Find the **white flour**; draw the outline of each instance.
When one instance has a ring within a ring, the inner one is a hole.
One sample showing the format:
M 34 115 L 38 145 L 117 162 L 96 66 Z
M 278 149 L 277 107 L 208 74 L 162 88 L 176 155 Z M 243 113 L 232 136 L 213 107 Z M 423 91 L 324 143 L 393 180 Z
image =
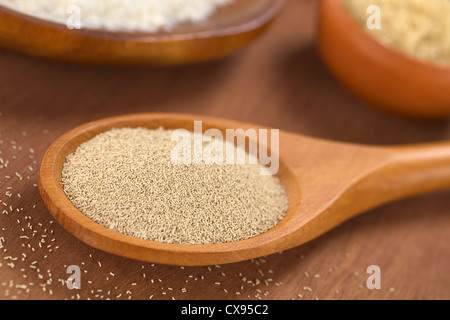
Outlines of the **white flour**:
M 169 30 L 179 23 L 186 22 L 200 22 L 208 18 L 216 9 L 229 3 L 234 0 L 0 0 L 0 4 L 17 11 L 43 19 L 63 24 L 75 24 L 75 28 L 98 29 L 132 31 L 156 32 L 162 30 Z

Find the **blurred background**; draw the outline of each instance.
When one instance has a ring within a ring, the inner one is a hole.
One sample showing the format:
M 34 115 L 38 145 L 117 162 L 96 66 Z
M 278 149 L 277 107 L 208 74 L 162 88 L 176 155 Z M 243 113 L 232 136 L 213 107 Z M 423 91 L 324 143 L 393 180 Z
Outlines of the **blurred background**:
M 58 282 L 57 277 L 66 278 L 64 266 L 84 262 L 83 289 L 76 293 L 82 298 L 105 298 L 108 290 L 111 298 L 124 298 L 197 299 L 261 298 L 274 299 L 450 299 L 450 246 L 450 193 L 446 191 L 405 200 L 377 209 L 358 217 L 308 244 L 281 254 L 268 257 L 260 262 L 250 261 L 223 266 L 209 270 L 205 267 L 185 268 L 144 264 L 104 253 L 84 245 L 56 224 L 50 224 L 52 218 L 43 205 L 35 186 L 39 164 L 45 151 L 57 137 L 76 126 L 96 119 L 128 113 L 147 112 L 166 112 L 189 113 L 228 118 L 321 138 L 362 144 L 391 145 L 450 140 L 450 119 L 420 121 L 393 116 L 365 105 L 343 89 L 322 63 L 316 47 L 318 0 L 288 0 L 279 17 L 267 31 L 246 49 L 226 59 L 197 65 L 166 68 L 99 67 L 68 64 L 35 58 L 0 49 L 0 157 L 11 160 L 9 167 L 0 169 L 0 200 L 19 209 L 21 215 L 30 215 L 32 222 L 53 230 L 59 249 L 51 252 L 39 250 L 32 240 L 18 239 L 21 229 L 12 215 L 0 215 L 0 224 L 8 253 L 0 251 L 2 259 L 8 255 L 19 257 L 16 268 L 0 266 L 0 283 L 13 279 L 15 283 L 43 281 L 36 272 L 27 267 L 30 261 L 38 260 L 41 270 L 53 270 L 52 294 L 36 286 L 27 291 L 16 287 L 0 286 L 0 298 L 31 298 L 36 299 L 79 298 Z M 365 286 L 367 265 L 378 264 L 382 271 L 382 290 L 368 290 Z M 157 284 L 142 279 L 142 269 L 163 281 Z M 37 249 L 27 251 L 32 260 L 21 262 L 20 257 L 29 244 Z M 12 187 L 21 197 L 5 197 L 6 187 Z M 267 284 L 255 285 L 242 280 L 243 276 L 251 281 L 273 279 Z M 14 172 L 25 172 L 29 179 L 14 179 Z M 28 157 L 30 147 L 35 157 Z M 20 263 L 27 271 L 20 271 Z M 110 271 L 117 276 L 108 276 Z

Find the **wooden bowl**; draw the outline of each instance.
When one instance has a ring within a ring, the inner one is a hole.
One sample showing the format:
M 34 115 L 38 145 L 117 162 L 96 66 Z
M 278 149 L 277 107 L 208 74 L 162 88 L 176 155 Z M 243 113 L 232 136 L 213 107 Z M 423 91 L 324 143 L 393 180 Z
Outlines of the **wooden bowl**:
M 356 96 L 368 104 L 386 111 L 400 115 L 418 118 L 436 118 L 450 115 L 450 67 L 420 61 L 389 48 L 381 44 L 365 31 L 348 12 L 341 0 L 321 0 L 319 19 L 318 47 L 324 61 L 331 71 L 344 86 Z
M 0 6 L 0 45 L 13 50 L 39 57 L 85 64 L 139 66 L 164 66 L 188 64 L 202 62 L 221 58 L 229 55 L 243 48 L 260 35 L 268 27 L 282 7 L 283 0 L 235 0 L 233 3 L 220 9 L 204 22 L 195 24 L 191 23 L 181 24 L 169 32 L 149 33 L 139 32 L 135 33 L 115 32 L 92 30 L 70 30 L 64 25 L 51 22 L 19 13 Z

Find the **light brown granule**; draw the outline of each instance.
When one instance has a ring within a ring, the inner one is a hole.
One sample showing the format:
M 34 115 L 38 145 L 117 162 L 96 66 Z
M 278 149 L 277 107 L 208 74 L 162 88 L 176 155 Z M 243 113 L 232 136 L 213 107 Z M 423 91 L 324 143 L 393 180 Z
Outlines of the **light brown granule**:
M 68 156 L 62 172 L 62 186 L 67 196 L 78 209 L 94 221 L 115 231 L 139 238 L 166 243 L 195 244 L 222 243 L 241 240 L 256 236 L 274 227 L 285 215 L 288 205 L 288 201 L 284 188 L 276 177 L 268 175 L 261 175 L 262 164 L 233 165 L 223 164 L 198 164 L 188 165 L 171 163 L 171 151 L 178 143 L 171 140 L 172 131 L 163 129 L 150 130 L 143 128 L 120 128 L 105 132 L 84 143 L 72 154 Z
M 445 0 L 344 0 L 344 4 L 359 24 L 361 24 L 368 33 L 383 44 L 424 61 L 433 62 L 446 65 L 450 64 L 450 33 L 449 31 L 450 23 L 448 18 L 450 14 L 450 1 Z M 379 28 L 367 28 L 368 22 L 370 22 L 374 12 L 368 14 L 368 9 L 374 5 L 378 6 L 381 14 Z

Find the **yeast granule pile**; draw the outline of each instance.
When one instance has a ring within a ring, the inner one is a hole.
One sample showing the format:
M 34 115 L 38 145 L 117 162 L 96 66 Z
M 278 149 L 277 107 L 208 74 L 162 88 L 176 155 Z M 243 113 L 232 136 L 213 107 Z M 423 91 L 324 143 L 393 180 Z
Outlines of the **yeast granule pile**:
M 284 189 L 277 177 L 260 174 L 261 164 L 200 164 L 196 165 L 174 164 L 171 160 L 171 152 L 177 143 L 171 140 L 172 130 L 161 129 L 152 130 L 143 128 L 121 128 L 105 132 L 84 143 L 72 154 L 68 156 L 62 172 L 62 185 L 66 194 L 75 206 L 84 214 L 96 222 L 115 231 L 139 238 L 161 242 L 183 244 L 201 244 L 222 243 L 241 240 L 256 236 L 274 227 L 284 216 L 288 207 L 288 200 Z
M 366 26 L 366 22 L 369 16 L 367 12 L 368 7 L 372 5 L 376 5 L 380 7 L 381 21 L 381 29 L 365 29 L 380 42 L 390 47 L 421 60 L 443 64 L 450 64 L 450 0 L 344 0 L 344 3 L 350 12 L 361 25 Z

